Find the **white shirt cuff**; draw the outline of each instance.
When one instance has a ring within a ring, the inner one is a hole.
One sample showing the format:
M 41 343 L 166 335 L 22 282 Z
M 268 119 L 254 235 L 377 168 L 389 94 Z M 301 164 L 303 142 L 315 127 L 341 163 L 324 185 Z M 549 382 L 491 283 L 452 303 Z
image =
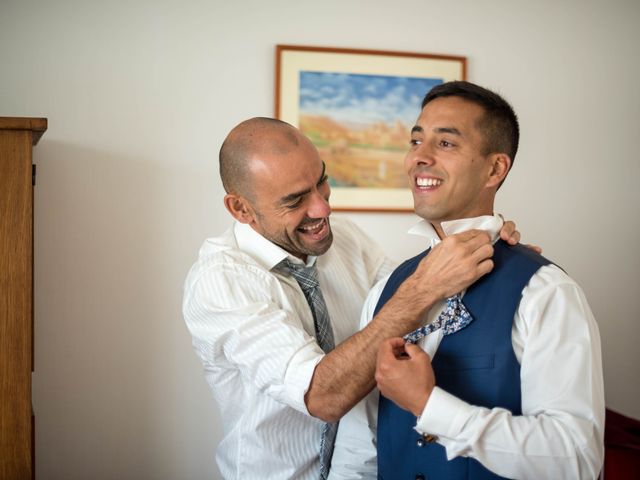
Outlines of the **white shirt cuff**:
M 305 396 L 309 388 L 316 367 L 325 356 L 319 349 L 315 342 L 310 342 L 295 353 L 295 355 L 291 358 L 285 374 L 283 396 L 279 399 L 291 407 L 307 415 L 310 415 L 305 402 Z M 280 395 L 276 394 L 276 398 Z
M 422 434 L 430 434 L 445 438 L 455 438 L 462 429 L 472 412 L 472 406 L 436 386 L 433 390 L 422 413 L 418 419 L 415 429 Z

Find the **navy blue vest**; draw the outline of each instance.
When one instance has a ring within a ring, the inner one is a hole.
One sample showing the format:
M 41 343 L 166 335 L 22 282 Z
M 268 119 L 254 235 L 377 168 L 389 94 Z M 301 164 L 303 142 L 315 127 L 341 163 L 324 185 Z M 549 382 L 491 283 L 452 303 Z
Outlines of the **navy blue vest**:
M 513 320 L 523 289 L 537 270 L 551 262 L 524 246 L 510 246 L 499 240 L 494 246 L 494 270 L 467 289 L 463 301 L 475 320 L 461 331 L 444 337 L 433 360 L 437 386 L 473 405 L 505 408 L 517 415 L 521 414 L 520 368 L 512 348 L 511 335 Z M 378 413 L 378 477 L 387 480 L 425 478 L 429 480 L 501 479 L 474 459 L 459 457 L 447 462 L 445 448 L 434 442 L 429 442 L 414 430 L 416 417 L 381 395 Z M 392 273 L 380 297 L 375 313 L 385 304 L 404 280 L 414 272 L 421 259 L 428 254 L 428 250 L 402 264 Z

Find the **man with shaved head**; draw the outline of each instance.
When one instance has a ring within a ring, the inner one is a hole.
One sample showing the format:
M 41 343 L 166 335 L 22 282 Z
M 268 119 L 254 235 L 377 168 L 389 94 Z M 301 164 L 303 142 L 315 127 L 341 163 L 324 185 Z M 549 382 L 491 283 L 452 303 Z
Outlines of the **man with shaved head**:
M 376 352 L 382 340 L 401 335 L 419 327 L 421 315 L 435 303 L 459 291 L 492 269 L 492 248 L 487 234 L 472 230 L 443 241 L 416 270 L 365 329 L 358 331 L 360 311 L 369 289 L 391 271 L 392 265 L 378 246 L 355 225 L 343 218 L 330 219 L 329 188 L 324 163 L 312 143 L 290 124 L 267 118 L 254 118 L 238 124 L 228 135 L 220 151 L 220 174 L 226 193 L 223 202 L 236 223 L 220 237 L 206 239 L 185 283 L 183 311 L 197 353 L 222 414 L 223 438 L 217 450 L 217 462 L 224 479 L 315 479 L 328 477 L 336 422 L 373 388 Z M 501 233 L 514 244 L 519 237 L 511 222 Z M 301 280 L 300 272 L 310 275 Z

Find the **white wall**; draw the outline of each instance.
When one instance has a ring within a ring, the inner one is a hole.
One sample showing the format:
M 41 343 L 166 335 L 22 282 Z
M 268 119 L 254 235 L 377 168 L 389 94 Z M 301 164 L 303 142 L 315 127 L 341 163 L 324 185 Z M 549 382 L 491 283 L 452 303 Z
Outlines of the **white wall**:
M 35 194 L 35 356 L 34 393 L 37 473 L 39 479 L 134 479 L 217 478 L 213 457 L 220 434 L 218 415 L 181 318 L 181 284 L 202 240 L 230 224 L 221 202 L 222 190 L 217 174 L 217 149 L 228 130 L 241 119 L 273 113 L 274 45 L 284 43 L 456 54 L 468 57 L 468 79 L 502 92 L 514 104 L 522 123 L 522 143 L 515 167 L 499 196 L 499 211 L 517 221 L 526 241 L 537 243 L 583 285 L 601 328 L 608 406 L 640 418 L 638 286 L 640 282 L 640 190 L 636 185 L 640 170 L 637 148 L 640 119 L 639 77 L 640 3 L 634 0 L 572 1 L 460 0 L 456 2 L 397 0 L 380 6 L 366 0 L 283 1 L 61 1 L 3 0 L 0 4 L 0 116 L 48 116 L 50 127 L 35 150 L 39 178 Z M 353 218 L 379 240 L 391 256 L 400 260 L 421 249 L 416 240 L 405 237 L 404 231 L 416 219 L 411 215 L 353 214 Z

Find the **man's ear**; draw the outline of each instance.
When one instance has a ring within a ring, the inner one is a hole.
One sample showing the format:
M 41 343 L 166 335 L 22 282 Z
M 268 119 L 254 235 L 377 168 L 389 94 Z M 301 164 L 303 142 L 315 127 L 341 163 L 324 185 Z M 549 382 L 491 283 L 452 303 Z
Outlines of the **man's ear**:
M 227 194 L 224 198 L 224 205 L 231 215 L 238 221 L 242 223 L 249 224 L 253 223 L 255 219 L 255 213 L 251 205 L 245 197 L 235 194 Z
M 512 162 L 510 157 L 504 153 L 493 153 L 490 157 L 491 167 L 487 184 L 488 187 L 498 187 L 505 179 L 511 167 Z

